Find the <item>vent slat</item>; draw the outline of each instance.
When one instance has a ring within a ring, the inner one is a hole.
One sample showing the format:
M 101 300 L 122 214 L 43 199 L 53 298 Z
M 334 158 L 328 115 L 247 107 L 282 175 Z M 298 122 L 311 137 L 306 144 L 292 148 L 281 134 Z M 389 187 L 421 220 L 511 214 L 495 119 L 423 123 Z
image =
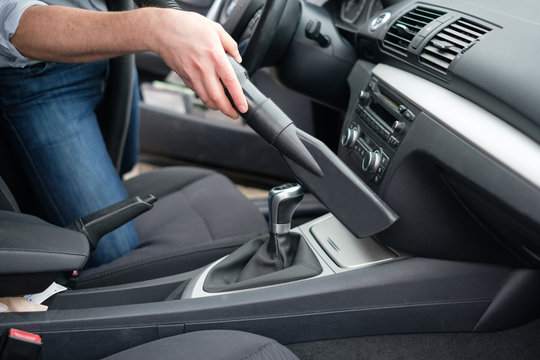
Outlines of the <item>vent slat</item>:
M 430 23 L 433 19 L 429 17 L 417 13 L 411 12 L 408 17 L 416 20 L 425 24 L 426 24 Z
M 388 33 L 387 35 L 393 38 L 398 42 L 405 42 L 409 43 L 411 39 L 405 38 L 397 34 L 392 33 Z
M 386 47 L 389 48 L 390 48 L 398 53 L 403 56 L 406 56 L 407 54 L 407 49 L 403 47 L 385 40 L 383 42 Z
M 385 40 L 384 43 L 386 43 L 388 45 L 404 51 L 408 50 L 407 49 L 407 48 L 401 46 L 395 43 L 390 42 Z
M 486 27 L 482 27 L 478 25 L 468 22 L 462 20 L 458 20 L 457 23 L 458 24 L 465 27 L 482 34 L 482 35 L 487 33 L 488 32 L 492 30 Z
M 432 55 L 428 54 L 421 54 L 420 56 L 424 61 L 423 63 L 432 67 L 446 74 L 446 70 L 448 69 L 449 65 L 446 61 L 439 59 L 436 57 Z
M 478 38 L 478 37 L 482 35 L 475 32 L 469 31 L 467 31 L 469 30 L 456 24 L 452 24 L 447 30 L 455 32 L 456 34 L 460 34 L 462 37 L 466 37 L 472 40 L 469 41 L 472 41 Z
M 451 28 L 462 33 L 464 33 L 469 34 L 475 38 L 477 38 L 484 34 L 481 33 L 473 30 L 472 30 L 466 27 L 462 26 L 457 23 L 451 25 Z
M 424 15 L 429 17 L 433 20 L 445 14 L 445 12 L 435 10 L 419 7 L 412 11 L 417 12 L 424 14 Z
M 390 27 L 383 40 L 382 44 L 384 48 L 394 51 L 403 56 L 407 56 L 407 51 L 410 43 L 416 34 L 422 30 L 425 26 L 441 16 L 445 15 L 446 12 L 441 11 L 424 7 L 417 7 L 402 16 Z M 406 27 L 406 29 L 398 29 L 395 25 L 400 24 Z
M 461 18 L 440 31 L 436 34 L 422 50 L 419 56 L 420 63 L 424 65 L 446 74 L 452 62 L 457 56 L 468 48 L 473 42 L 478 41 L 480 37 L 492 30 L 486 28 L 462 18 Z
M 427 45 L 424 50 L 439 58 L 448 60 L 448 64 L 449 63 L 457 56 L 458 52 L 449 50 L 442 50 L 430 45 Z
M 444 30 L 443 31 L 451 36 L 455 36 L 456 38 L 461 39 L 467 42 L 468 43 L 472 42 L 477 39 L 474 37 L 463 34 L 462 33 L 451 28 L 447 28 Z
M 450 42 L 454 44 L 462 49 L 466 47 L 469 43 L 456 38 L 448 35 L 442 32 L 441 32 L 434 38 L 437 38 Z
M 409 24 L 420 27 L 418 28 L 421 29 L 425 26 L 425 24 L 429 23 L 428 21 L 427 23 L 421 22 L 413 18 L 407 16 L 403 16 L 398 22 L 399 23 Z

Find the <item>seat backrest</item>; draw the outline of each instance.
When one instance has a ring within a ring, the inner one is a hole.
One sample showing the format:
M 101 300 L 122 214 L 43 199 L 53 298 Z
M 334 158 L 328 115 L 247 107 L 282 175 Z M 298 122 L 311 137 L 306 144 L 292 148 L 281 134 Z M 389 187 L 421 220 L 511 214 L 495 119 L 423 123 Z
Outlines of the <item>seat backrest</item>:
M 37 200 L 17 158 L 15 154 L 10 147 L 6 136 L 0 126 L 0 209 L 6 210 L 19 211 L 33 215 L 39 215 L 39 208 Z
M 0 210 L 5 210 L 9 211 L 20 212 L 20 209 L 13 195 L 6 184 L 0 176 Z

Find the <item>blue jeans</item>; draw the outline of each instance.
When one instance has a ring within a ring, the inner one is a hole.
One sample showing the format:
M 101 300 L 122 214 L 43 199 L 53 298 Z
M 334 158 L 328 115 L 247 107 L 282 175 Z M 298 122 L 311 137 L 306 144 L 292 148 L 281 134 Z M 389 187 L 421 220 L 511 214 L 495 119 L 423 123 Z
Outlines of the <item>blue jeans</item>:
M 101 100 L 108 71 L 108 62 L 102 61 L 86 64 L 72 64 L 42 63 L 22 69 L 0 68 L 0 104 L 2 112 L 1 124 L 24 169 L 41 206 L 48 216 L 47 220 L 60 226 L 64 226 L 85 215 L 127 198 L 127 194 L 106 150 L 94 110 Z M 125 254 L 139 243 L 134 224 L 131 222 L 102 238 L 96 250 L 91 254 L 87 267 L 95 266 L 109 262 Z

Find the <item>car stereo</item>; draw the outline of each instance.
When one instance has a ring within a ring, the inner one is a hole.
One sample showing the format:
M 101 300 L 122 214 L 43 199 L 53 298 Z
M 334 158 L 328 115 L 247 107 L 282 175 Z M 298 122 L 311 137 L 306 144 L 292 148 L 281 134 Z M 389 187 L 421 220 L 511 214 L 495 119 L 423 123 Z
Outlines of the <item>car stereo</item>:
M 409 128 L 421 111 L 377 78 L 372 76 L 366 88 L 359 93 L 354 109 L 345 122 L 342 133 L 339 154 L 346 163 L 355 165 L 353 170 L 363 178 L 375 184 L 381 184 L 385 172 L 398 148 L 406 135 Z

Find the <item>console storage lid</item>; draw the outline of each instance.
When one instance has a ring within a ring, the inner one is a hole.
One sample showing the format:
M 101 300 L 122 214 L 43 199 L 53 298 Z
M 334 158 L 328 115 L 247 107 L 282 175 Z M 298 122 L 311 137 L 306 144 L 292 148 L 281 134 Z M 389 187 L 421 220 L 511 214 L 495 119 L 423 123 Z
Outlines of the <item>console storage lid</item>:
M 0 274 L 13 274 L 68 271 L 79 269 L 86 263 L 89 253 L 89 242 L 83 234 L 70 230 L 55 226 L 33 216 L 7 211 L 0 211 Z

